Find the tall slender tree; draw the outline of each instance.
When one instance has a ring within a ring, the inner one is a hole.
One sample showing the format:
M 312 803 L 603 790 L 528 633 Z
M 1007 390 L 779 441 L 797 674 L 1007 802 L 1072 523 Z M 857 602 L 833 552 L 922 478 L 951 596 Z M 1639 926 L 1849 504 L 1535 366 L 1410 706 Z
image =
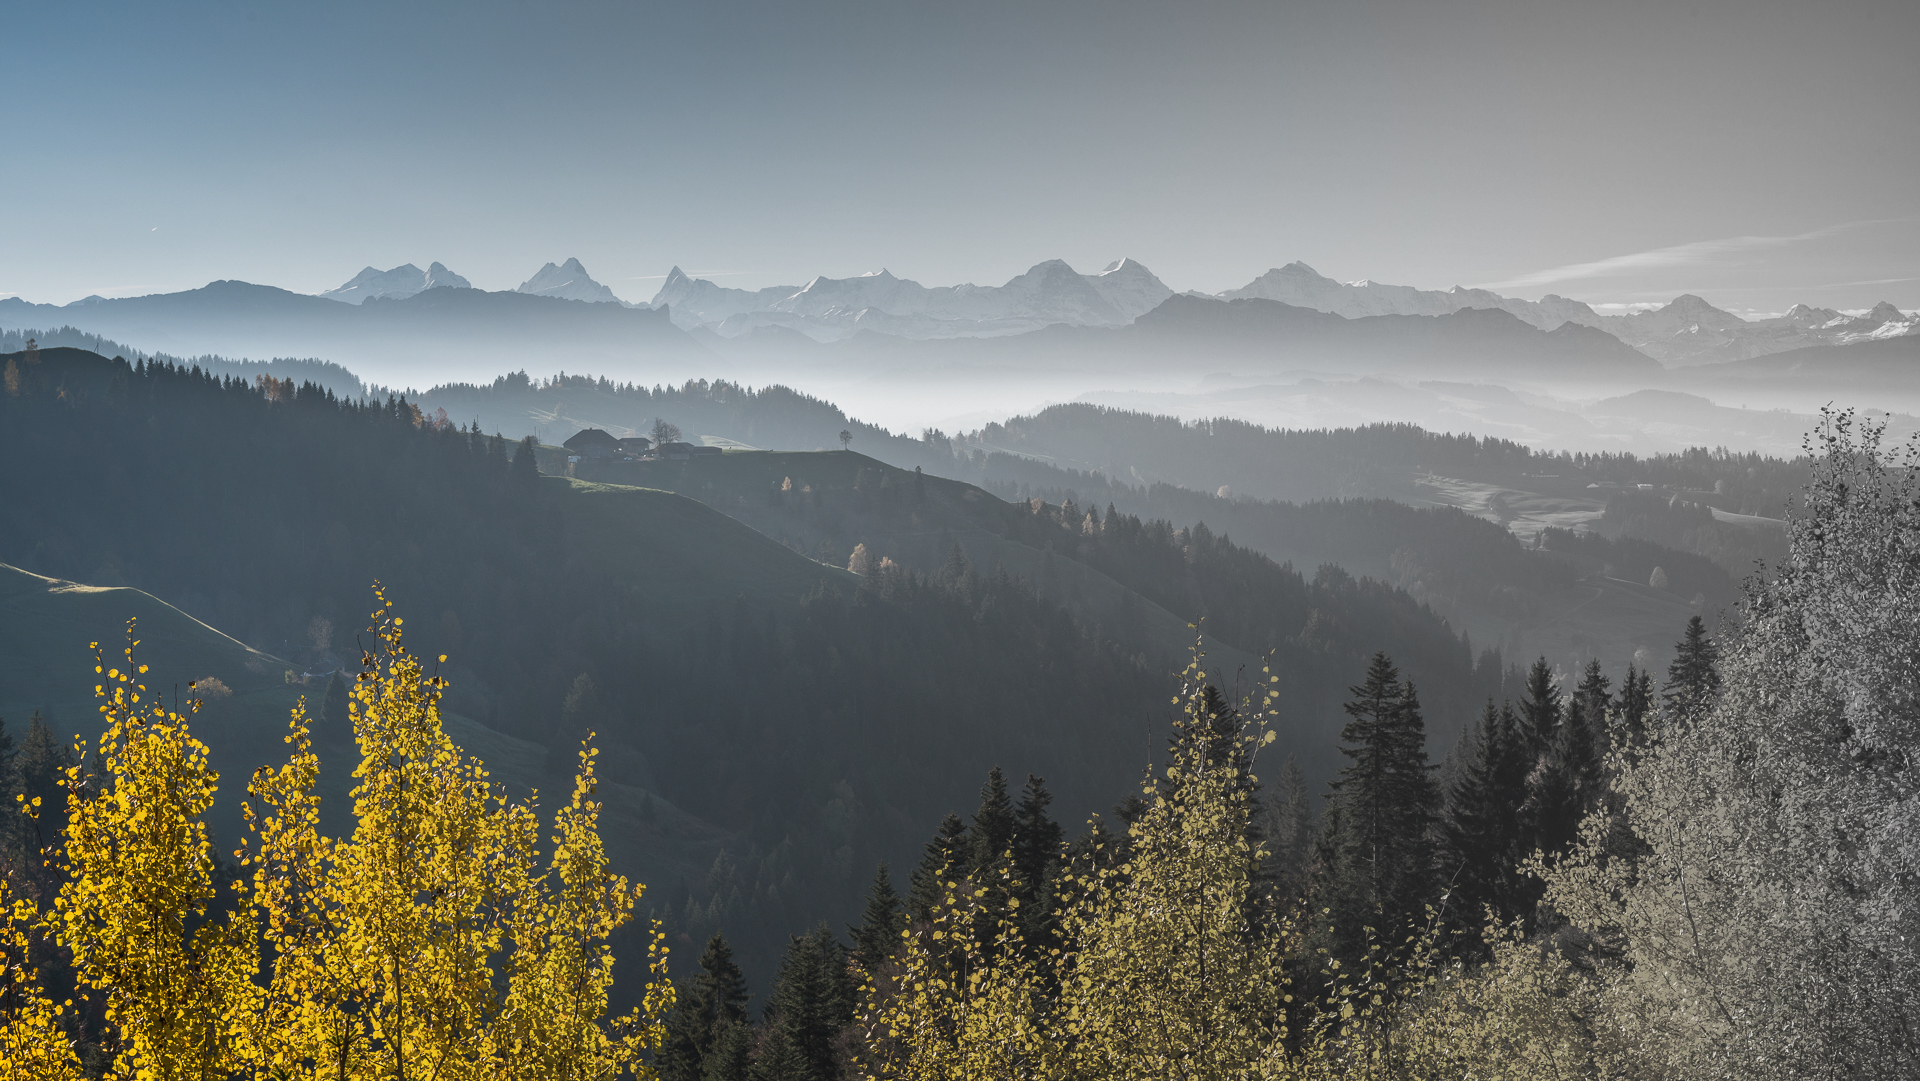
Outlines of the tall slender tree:
M 1680 641 L 1676 645 L 1676 657 L 1669 666 L 1661 701 L 1668 716 L 1676 720 L 1688 718 L 1708 705 L 1720 688 L 1721 680 L 1717 665 L 1718 652 L 1715 643 L 1707 634 L 1702 617 L 1695 615 L 1690 618 Z
M 866 906 L 861 923 L 856 927 L 849 927 L 853 937 L 855 957 L 868 972 L 873 972 L 888 959 L 899 945 L 900 935 L 907 925 L 906 911 L 891 883 L 887 864 L 883 861 L 878 866 L 873 884 L 869 889 Z
M 1441 878 L 1450 883 L 1449 917 L 1464 926 L 1477 926 L 1489 906 L 1499 917 L 1511 919 L 1529 904 L 1527 884 L 1519 868 L 1526 855 L 1519 809 L 1524 797 L 1528 762 L 1518 720 L 1509 704 L 1496 708 L 1490 698 L 1464 749 L 1464 763 L 1447 792 L 1446 810 L 1441 827 L 1443 862 L 1439 870 Z
M 1413 684 L 1402 682 L 1392 661 L 1384 652 L 1374 655 L 1363 683 L 1350 689 L 1353 699 L 1344 706 L 1350 718 L 1341 734 L 1341 753 L 1350 759 L 1332 786 L 1338 832 L 1329 838 L 1329 883 L 1335 926 L 1343 952 L 1352 955 L 1360 950 L 1362 929 L 1369 926 L 1388 932 L 1406 925 L 1432 896 L 1432 847 L 1428 836 L 1440 802 L 1425 747 L 1424 721 Z

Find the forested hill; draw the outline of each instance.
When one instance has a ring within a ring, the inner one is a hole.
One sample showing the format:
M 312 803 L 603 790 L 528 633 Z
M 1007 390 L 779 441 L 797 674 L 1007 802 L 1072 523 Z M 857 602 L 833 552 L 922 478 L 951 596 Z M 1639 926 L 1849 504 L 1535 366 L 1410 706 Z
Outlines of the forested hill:
M 1449 713 L 1482 692 L 1464 645 L 1406 595 L 1331 573 L 1312 581 L 1222 544 L 1149 523 L 1115 525 L 1115 547 L 1066 545 L 1068 522 L 1002 504 L 1001 564 L 849 575 L 845 550 L 824 566 L 690 497 L 536 473 L 533 448 L 433 420 L 405 400 L 348 403 L 310 384 L 222 379 L 164 364 L 129 365 L 75 349 L 1 356 L 0 453 L 16 465 L 0 481 L 0 563 L 93 585 L 133 585 L 287 662 L 295 681 L 358 656 L 351 642 L 372 607 L 369 583 L 382 580 L 421 654 L 448 653 L 449 709 L 503 736 L 496 752 L 563 761 L 587 730 L 598 731 L 607 779 L 640 792 L 631 867 L 690 931 L 724 925 L 762 967 L 792 929 L 850 912 L 877 859 L 908 862 L 943 813 L 968 805 L 989 766 L 1046 777 L 1069 824 L 1127 794 L 1145 758 L 1148 702 L 1160 700 L 1174 670 L 1169 657 L 1151 656 L 1124 617 L 1102 626 L 1061 606 L 1076 599 L 1010 574 L 1017 550 L 1052 543 L 1059 578 L 1113 582 L 1107 599 L 1146 615 L 1204 596 L 1223 613 L 1242 582 L 1286 601 L 1269 625 L 1237 615 L 1247 651 L 1280 646 L 1287 691 L 1303 704 L 1295 741 L 1311 735 L 1375 649 L 1403 652 L 1441 731 L 1458 730 Z M 825 469 L 795 501 L 841 499 Z M 267 711 L 229 721 L 278 731 L 284 719 Z M 908 523 L 924 495 L 895 484 Z M 522 761 L 500 763 L 502 778 L 541 773 Z M 325 698 L 324 679 L 304 684 L 310 701 Z M 215 659 L 185 679 L 222 674 Z
M 1083 405 L 1061 406 L 960 437 L 929 430 L 916 439 L 853 420 L 831 403 L 778 386 L 755 389 L 723 381 L 644 387 L 573 374 L 535 381 L 518 372 L 489 384 L 436 387 L 419 400 L 430 410 L 558 443 L 585 427 L 644 435 L 658 418 L 677 424 L 689 438 L 801 451 L 834 445 L 845 430 L 854 449 L 890 465 L 974 483 L 1011 502 L 1068 500 L 1182 528 L 1203 524 L 1272 559 L 1309 571 L 1326 561 L 1406 589 L 1482 644 L 1500 646 L 1510 656 L 1545 654 L 1571 672 L 1596 655 L 1613 667 L 1663 654 L 1675 627 L 1697 612 L 1712 621 L 1738 598 L 1737 580 L 1752 570 L 1752 556 L 1775 554 L 1746 529 L 1714 522 L 1705 505 L 1741 512 L 1775 508 L 1804 480 L 1805 464 L 1701 450 L 1649 458 L 1540 452 L 1510 441 L 1431 433 L 1406 424 L 1295 433 L 1225 420 L 1194 422 Z M 1526 551 L 1501 523 L 1415 503 L 1438 494 L 1420 487 L 1435 475 L 1577 495 L 1604 537 L 1545 532 L 1543 551 Z M 1662 490 L 1614 511 L 1586 485 L 1655 482 Z M 1691 506 L 1668 505 L 1681 490 Z M 1656 570 L 1668 584 L 1653 588 Z

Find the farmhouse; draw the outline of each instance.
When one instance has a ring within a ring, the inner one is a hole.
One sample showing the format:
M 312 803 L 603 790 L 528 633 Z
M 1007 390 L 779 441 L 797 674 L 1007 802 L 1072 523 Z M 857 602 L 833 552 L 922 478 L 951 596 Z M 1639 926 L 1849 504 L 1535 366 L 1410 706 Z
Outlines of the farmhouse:
M 617 457 L 621 449 L 620 441 L 604 430 L 595 427 L 582 430 L 564 442 L 564 446 L 571 454 L 590 459 Z

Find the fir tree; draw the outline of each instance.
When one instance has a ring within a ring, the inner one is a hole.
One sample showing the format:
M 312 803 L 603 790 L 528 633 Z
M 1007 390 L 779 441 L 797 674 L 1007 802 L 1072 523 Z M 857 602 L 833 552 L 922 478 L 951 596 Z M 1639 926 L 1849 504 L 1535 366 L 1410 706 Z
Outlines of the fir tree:
M 1706 632 L 1702 618 L 1696 614 L 1689 620 L 1682 639 L 1676 645 L 1676 657 L 1669 667 L 1661 698 L 1666 712 L 1670 718 L 1684 719 L 1704 708 L 1718 691 L 1721 681 L 1717 666 L 1717 648 Z
M 861 965 L 870 973 L 884 964 L 899 944 L 900 934 L 906 928 L 907 918 L 902 902 L 891 884 L 887 864 L 881 861 L 868 894 L 866 907 L 860 926 L 848 928 L 852 932 L 855 954 Z
M 1622 688 L 1617 708 L 1610 717 L 1614 739 L 1627 749 L 1628 755 L 1637 757 L 1638 751 L 1645 746 L 1649 733 L 1648 723 L 1653 711 L 1654 699 L 1649 672 L 1638 672 L 1630 663 Z
M 973 870 L 998 863 L 1007 853 L 1013 842 L 1015 827 L 1015 811 L 1010 799 L 1004 775 L 998 766 L 992 768 L 981 792 L 981 803 L 975 813 L 970 835 Z
M 744 976 L 733 958 L 731 948 L 723 936 L 715 934 L 708 942 L 699 961 L 701 972 L 692 980 L 691 993 L 677 1005 L 667 1021 L 667 1040 L 655 1064 L 662 1081 L 702 1081 L 709 1060 L 713 1057 L 720 1033 L 731 1026 L 745 1026 L 748 993 Z
M 1338 833 L 1330 837 L 1330 884 L 1337 931 L 1346 954 L 1356 953 L 1364 926 L 1392 931 L 1416 916 L 1431 892 L 1431 853 L 1428 835 L 1439 802 L 1425 747 L 1424 722 L 1413 685 L 1400 683 L 1397 669 L 1384 652 L 1375 654 L 1363 684 L 1349 689 L 1354 698 L 1344 707 L 1350 718 L 1341 735 L 1341 752 L 1351 760 L 1333 784 Z
M 1477 726 L 1470 732 L 1461 769 L 1449 789 L 1441 833 L 1445 861 L 1440 872 L 1452 882 L 1448 914 L 1458 923 L 1477 927 L 1487 906 L 1505 920 L 1520 914 L 1526 905 L 1527 885 L 1518 867 L 1526 855 L 1518 807 L 1525 796 L 1527 760 L 1518 720 L 1510 706 L 1497 707 L 1489 700 Z
M 1563 719 L 1562 696 L 1553 678 L 1551 669 L 1543 655 L 1532 664 L 1525 677 L 1523 697 L 1520 704 L 1521 731 L 1529 755 L 1536 758 L 1544 754 L 1554 740 L 1556 731 Z
M 1029 775 L 1015 814 L 1013 853 L 1022 940 L 1030 951 L 1042 952 L 1051 943 L 1055 915 L 1053 899 L 1056 883 L 1062 871 L 1063 830 L 1048 812 L 1052 797 L 1041 777 Z
M 753 1043 L 753 1032 L 746 1023 L 734 1022 L 726 1025 L 716 1033 L 713 1047 L 705 1060 L 700 1081 L 750 1081 L 753 1075 L 752 1051 Z
M 787 1081 L 836 1081 L 839 1071 L 836 1042 L 841 1030 L 853 1021 L 856 991 L 847 971 L 844 950 L 824 924 L 807 935 L 795 937 L 782 961 L 772 1004 L 771 1021 L 772 1037 L 782 1039 L 791 1050 L 791 1065 L 782 1065 L 783 1073 L 766 1075 Z

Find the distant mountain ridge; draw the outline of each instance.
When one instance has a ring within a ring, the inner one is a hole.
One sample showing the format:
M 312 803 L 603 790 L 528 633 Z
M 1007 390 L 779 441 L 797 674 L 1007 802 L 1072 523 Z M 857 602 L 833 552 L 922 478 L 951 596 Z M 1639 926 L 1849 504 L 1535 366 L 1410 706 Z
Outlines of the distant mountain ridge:
M 1383 315 L 1446 315 L 1465 308 L 1500 309 L 1540 329 L 1551 331 L 1568 321 L 1587 326 L 1600 326 L 1603 318 L 1585 303 L 1550 294 L 1535 302 L 1503 297 L 1487 290 L 1459 287 L 1439 292 L 1366 280 L 1344 283 L 1325 277 L 1303 262 L 1297 261 L 1264 273 L 1245 286 L 1218 294 L 1223 299 L 1266 299 L 1353 318 Z
M 606 286 L 594 280 L 577 258 L 569 258 L 559 267 L 550 262 L 546 264 L 528 280 L 516 288 L 519 293 L 592 303 L 624 303 Z
M 473 288 L 468 280 L 436 261 L 424 272 L 410 262 L 383 272 L 369 266 L 338 288 L 321 292 L 319 296 L 356 305 L 372 297 L 402 299 L 433 288 Z
M 1046 260 L 1000 286 L 961 285 L 931 288 L 882 270 L 865 275 L 837 279 L 820 276 L 801 286 L 776 286 L 753 291 L 722 287 L 674 268 L 652 301 L 653 307 L 668 307 L 676 325 L 689 330 L 705 326 L 723 337 L 738 337 L 769 326 L 795 330 L 817 341 L 836 341 L 866 330 L 918 339 L 1018 334 L 1056 323 L 1081 326 L 1124 326 L 1174 293 L 1138 261 L 1122 257 L 1094 275 L 1082 275 L 1061 259 Z

